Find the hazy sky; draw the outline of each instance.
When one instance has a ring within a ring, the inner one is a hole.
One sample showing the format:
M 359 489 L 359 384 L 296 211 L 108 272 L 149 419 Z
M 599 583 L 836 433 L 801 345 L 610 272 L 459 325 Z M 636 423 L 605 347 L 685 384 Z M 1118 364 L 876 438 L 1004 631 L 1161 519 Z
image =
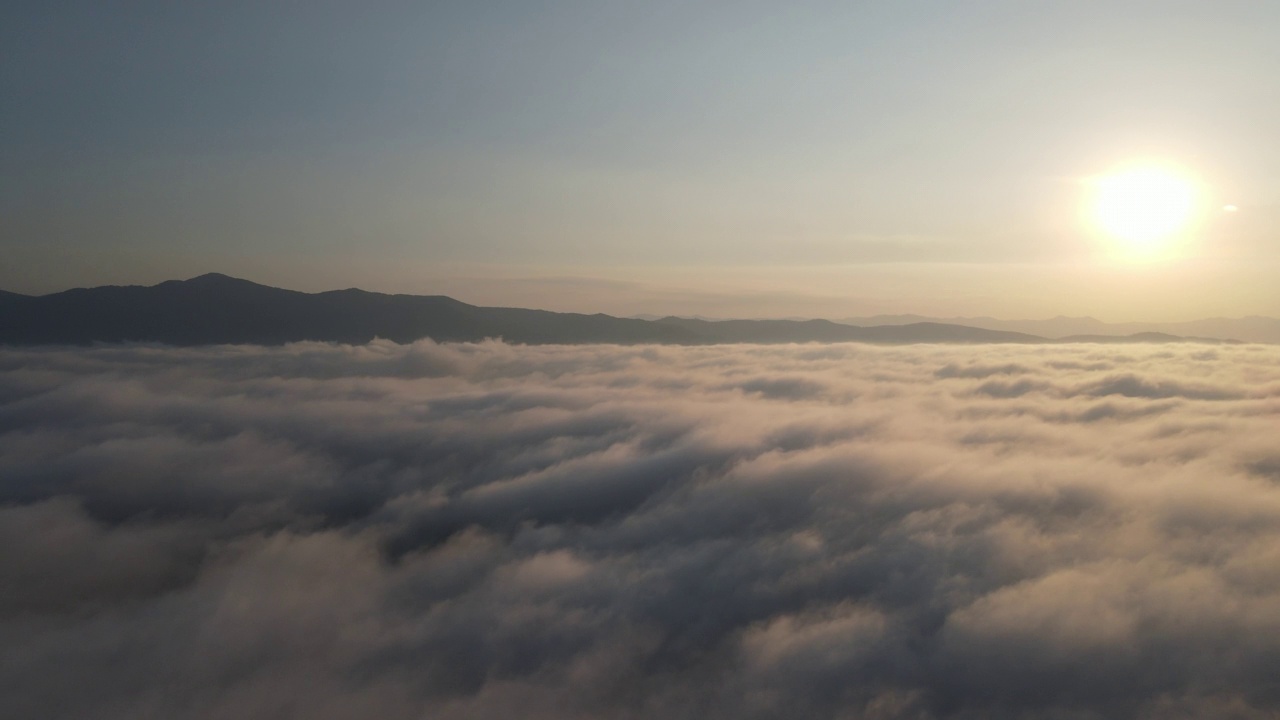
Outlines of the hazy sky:
M 587 2 L 526 0 L 519 2 L 4 3 L 0 19 L 0 288 L 35 293 L 103 283 L 147 283 L 214 270 L 308 291 L 340 287 L 451 294 L 466 301 L 620 313 L 683 311 L 725 315 L 990 314 L 1007 317 L 1086 313 L 1113 320 L 1280 313 L 1280 77 L 1280 3 L 1258 2 Z M 1107 259 L 1081 217 L 1082 179 L 1134 160 L 1173 162 L 1200 181 L 1206 207 L 1238 206 L 1239 213 L 1208 212 L 1176 258 L 1129 265 Z

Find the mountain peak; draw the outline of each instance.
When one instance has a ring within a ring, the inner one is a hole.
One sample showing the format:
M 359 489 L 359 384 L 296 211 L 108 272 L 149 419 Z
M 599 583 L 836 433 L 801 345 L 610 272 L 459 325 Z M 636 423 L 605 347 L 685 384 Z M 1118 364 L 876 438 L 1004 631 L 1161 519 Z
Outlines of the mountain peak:
M 184 280 L 171 280 L 162 282 L 154 287 L 173 288 L 186 288 L 217 291 L 226 290 L 256 288 L 269 288 L 269 286 L 262 285 L 251 281 L 226 275 L 221 273 L 211 272 Z
M 210 272 L 189 279 L 184 281 L 177 281 L 186 284 L 200 284 L 204 285 L 238 283 L 236 284 L 249 283 L 252 282 L 237 278 L 220 273 Z

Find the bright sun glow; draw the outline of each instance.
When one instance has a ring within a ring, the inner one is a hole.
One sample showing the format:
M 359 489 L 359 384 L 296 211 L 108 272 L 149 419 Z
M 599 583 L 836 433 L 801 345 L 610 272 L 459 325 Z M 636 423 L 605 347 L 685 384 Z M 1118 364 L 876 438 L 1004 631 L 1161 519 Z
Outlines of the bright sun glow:
M 1201 193 L 1198 184 L 1183 174 L 1161 166 L 1141 166 L 1126 168 L 1094 179 L 1091 183 L 1091 220 L 1101 232 L 1118 245 L 1114 248 L 1120 255 L 1130 258 L 1154 259 L 1169 254 L 1177 240 L 1184 238 L 1196 219 L 1201 203 Z

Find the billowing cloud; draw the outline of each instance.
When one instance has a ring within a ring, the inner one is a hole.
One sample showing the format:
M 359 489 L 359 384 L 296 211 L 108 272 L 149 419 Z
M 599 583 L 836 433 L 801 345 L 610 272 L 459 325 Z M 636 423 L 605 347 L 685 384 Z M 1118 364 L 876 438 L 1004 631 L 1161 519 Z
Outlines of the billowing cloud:
M 2 717 L 595 718 L 1270 718 L 1280 710 L 1280 418 L 1280 348 L 1248 345 L 878 346 L 550 347 L 372 343 L 366 346 L 32 349 L 0 351 L 0 709 Z

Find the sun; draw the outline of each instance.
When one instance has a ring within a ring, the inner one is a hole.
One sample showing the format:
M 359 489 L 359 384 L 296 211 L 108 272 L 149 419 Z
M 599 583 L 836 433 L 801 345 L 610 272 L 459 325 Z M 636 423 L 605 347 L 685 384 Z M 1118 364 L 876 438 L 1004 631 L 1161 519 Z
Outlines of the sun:
M 1202 203 L 1202 195 L 1199 185 L 1188 174 L 1168 167 L 1156 165 L 1140 165 L 1126 167 L 1090 180 L 1089 214 L 1094 227 L 1112 242 L 1115 253 L 1131 259 L 1155 259 L 1166 255 L 1187 235 L 1194 225 Z

